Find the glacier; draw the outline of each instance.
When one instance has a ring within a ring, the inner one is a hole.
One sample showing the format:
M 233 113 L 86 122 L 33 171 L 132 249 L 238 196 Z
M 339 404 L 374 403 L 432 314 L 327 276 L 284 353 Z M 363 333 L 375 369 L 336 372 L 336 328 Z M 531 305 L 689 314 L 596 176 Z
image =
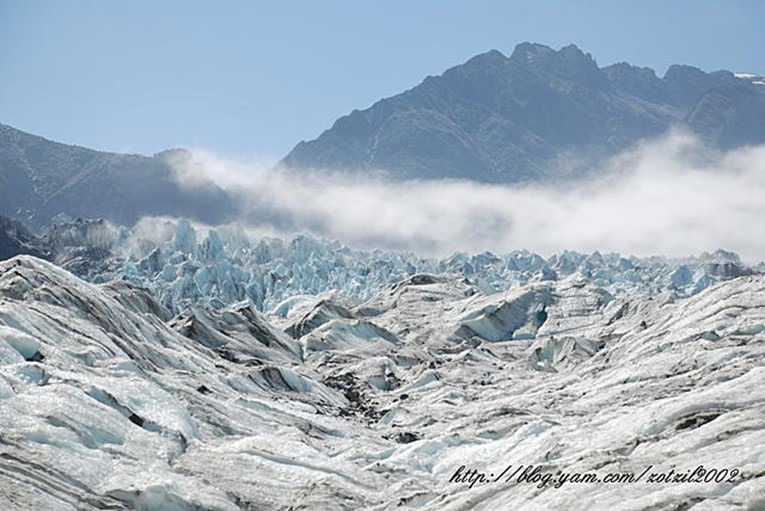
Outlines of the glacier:
M 246 300 L 261 312 L 274 310 L 285 301 L 301 295 L 341 294 L 356 302 L 370 299 L 376 293 L 416 274 L 448 274 L 467 278 L 483 291 L 494 292 L 523 286 L 533 282 L 559 280 L 576 274 L 616 296 L 653 296 L 665 290 L 684 296 L 691 296 L 719 281 L 765 271 L 765 263 L 747 265 L 736 254 L 722 250 L 693 257 L 678 258 L 622 256 L 618 254 L 563 252 L 545 257 L 521 249 L 499 256 L 489 252 L 478 254 L 455 253 L 448 257 L 425 257 L 404 251 L 362 250 L 348 247 L 337 241 L 327 241 L 303 234 L 289 238 L 267 237 L 251 234 L 239 224 L 213 228 L 190 224 L 188 220 L 148 219 L 131 230 L 102 221 L 84 221 L 54 226 L 48 236 L 56 264 L 93 283 L 122 279 L 149 290 L 165 308 L 175 314 L 192 305 L 221 308 Z
M 117 509 L 230 510 L 243 509 L 643 509 L 752 510 L 765 508 L 765 276 L 748 270 L 730 254 L 718 253 L 682 262 L 566 253 L 546 259 L 524 252 L 433 260 L 379 252 L 363 254 L 308 238 L 253 243 L 225 231 L 203 236 L 181 222 L 168 228 L 163 241 L 146 242 L 134 256 L 115 258 L 113 244 L 87 281 L 54 264 L 27 255 L 0 262 L 0 509 Z M 246 293 L 256 274 L 275 287 L 260 288 L 260 303 Z M 74 248 L 71 267 L 82 269 L 91 255 Z M 644 481 L 613 483 L 602 479 L 644 474 Z M 702 482 L 663 480 L 697 473 L 703 467 Z M 130 238 L 110 230 L 106 245 Z M 152 295 L 164 281 L 169 291 Z M 598 482 L 580 480 L 589 473 Z

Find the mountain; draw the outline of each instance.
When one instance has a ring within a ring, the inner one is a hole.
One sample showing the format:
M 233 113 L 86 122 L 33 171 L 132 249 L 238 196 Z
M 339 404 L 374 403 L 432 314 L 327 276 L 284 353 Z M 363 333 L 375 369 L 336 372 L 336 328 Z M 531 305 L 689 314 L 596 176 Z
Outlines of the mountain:
M 355 305 L 320 299 L 286 302 L 277 315 L 261 314 L 245 303 L 218 310 L 194 307 L 174 317 L 146 291 L 121 281 L 91 285 L 45 261 L 24 255 L 0 263 L 0 509 L 155 509 L 227 511 L 259 509 L 569 509 L 573 511 L 623 509 L 761 509 L 765 431 L 761 417 L 765 409 L 765 276 L 736 277 L 683 300 L 669 293 L 617 298 L 580 276 L 532 283 L 498 293 L 488 293 L 458 275 L 416 274 Z
M 187 186 L 180 184 L 170 161 L 177 152 L 161 153 L 155 157 L 101 152 L 80 147 L 61 144 L 0 124 L 0 214 L 22 221 L 33 230 L 40 230 L 56 218 L 102 218 L 124 225 L 132 225 L 143 216 L 150 215 L 184 216 L 213 224 L 224 222 L 233 216 L 235 209 L 229 197 L 211 181 Z
M 496 50 L 477 56 L 437 77 L 429 77 L 413 89 L 377 102 L 365 111 L 356 110 L 340 119 L 313 141 L 299 143 L 281 162 L 286 167 L 343 170 L 382 170 L 397 178 L 464 178 L 487 182 L 513 182 L 549 179 L 574 174 L 646 137 L 658 136 L 676 125 L 686 126 L 712 143 L 727 148 L 745 144 L 765 142 L 765 86 L 750 75 L 737 76 L 727 71 L 707 73 L 690 66 L 672 65 L 661 79 L 652 70 L 622 63 L 600 68 L 592 56 L 571 45 L 556 51 L 541 44 L 520 43 L 508 58 Z

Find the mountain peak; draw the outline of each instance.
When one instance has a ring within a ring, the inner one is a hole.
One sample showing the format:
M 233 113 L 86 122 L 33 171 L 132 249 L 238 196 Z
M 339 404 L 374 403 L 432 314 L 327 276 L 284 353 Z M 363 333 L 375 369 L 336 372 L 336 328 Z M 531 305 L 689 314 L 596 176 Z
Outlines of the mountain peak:
M 447 70 L 442 76 L 452 76 L 456 73 L 461 75 L 466 73 L 473 74 L 484 74 L 489 70 L 503 69 L 508 62 L 508 57 L 496 49 L 491 50 L 474 56 L 464 63 Z M 437 77 L 427 77 L 430 79 Z
M 533 76 L 543 84 L 562 91 L 569 90 L 573 87 L 583 90 L 599 91 L 610 86 L 608 80 L 589 53 L 585 53 L 573 44 L 564 47 L 557 51 L 543 44 L 529 43 L 522 43 L 516 46 L 509 60 L 519 75 Z
M 503 53 L 495 49 L 493 49 L 486 52 L 477 55 L 469 59 L 464 65 L 469 65 L 478 63 L 483 64 L 503 64 L 509 59 Z
M 698 78 L 702 77 L 706 74 L 700 69 L 694 66 L 677 64 L 671 64 L 665 73 L 664 80 L 674 80 L 692 78 Z
M 607 81 L 595 61 L 589 53 L 585 53 L 573 44 L 563 47 L 557 51 L 545 45 L 525 42 L 517 45 L 509 60 L 514 65 L 521 69 L 531 70 L 535 74 L 542 77 L 544 81 L 552 80 L 578 83 L 581 82 L 588 87 L 600 87 L 606 85 Z
M 527 42 L 523 42 L 516 45 L 510 57 L 509 58 L 514 61 L 525 61 L 527 62 L 532 61 L 537 57 L 544 57 L 555 53 L 555 50 L 543 44 Z
M 594 59 L 592 58 L 591 54 L 583 52 L 578 46 L 572 43 L 557 50 L 557 51 L 550 47 L 539 43 L 524 42 L 517 44 L 509 59 L 517 61 L 533 62 L 538 59 L 548 59 L 552 58 L 573 61 L 578 61 L 590 63 L 594 63 Z
M 401 94 L 375 103 L 371 108 L 344 117 L 315 140 L 299 144 L 283 159 L 285 166 L 386 171 L 392 176 L 407 179 L 458 178 L 507 183 L 548 178 L 564 171 L 558 169 L 561 159 L 575 150 L 582 161 L 582 173 L 599 159 L 613 154 L 644 138 L 662 135 L 671 125 L 687 123 L 689 112 L 707 91 L 731 85 L 748 86 L 758 95 L 757 86 L 728 72 L 707 73 L 691 66 L 672 66 L 662 79 L 651 69 L 622 63 L 600 69 L 592 55 L 572 43 L 557 50 L 540 43 L 521 42 L 508 57 L 496 50 L 484 52 Z M 692 118 L 706 125 L 720 122 L 721 111 L 710 97 Z M 760 115 L 760 101 L 736 98 L 735 105 L 753 104 L 749 117 Z
M 559 51 L 560 54 L 579 57 L 583 57 L 588 60 L 593 60 L 591 54 L 583 52 L 577 45 L 572 43 L 568 45 L 563 47 Z

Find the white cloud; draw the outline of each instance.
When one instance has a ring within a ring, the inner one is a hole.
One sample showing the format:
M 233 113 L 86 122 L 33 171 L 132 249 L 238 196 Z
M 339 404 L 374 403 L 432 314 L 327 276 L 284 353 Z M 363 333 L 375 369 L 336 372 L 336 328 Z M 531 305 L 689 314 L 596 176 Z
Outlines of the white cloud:
M 181 150 L 171 150 L 163 154 L 164 159 L 172 167 L 176 181 L 189 188 L 208 186 L 212 181 L 224 190 L 255 186 L 264 176 L 266 169 L 273 167 L 277 161 L 276 157 L 264 156 L 254 157 L 247 161 L 242 161 L 231 158 L 226 158 L 204 149 L 194 149 L 193 151 Z
M 488 185 L 464 181 L 418 181 L 396 182 L 356 174 L 321 172 L 266 172 L 255 167 L 222 160 L 207 152 L 198 160 L 208 174 L 228 180 L 228 189 L 240 191 L 251 208 L 249 219 L 292 231 L 307 231 L 355 246 L 408 249 L 441 256 L 456 251 L 476 252 L 486 250 L 501 252 L 524 248 L 544 254 L 570 249 L 588 252 L 596 250 L 642 255 L 658 254 L 683 256 L 721 248 L 736 251 L 747 261 L 765 260 L 765 147 L 744 148 L 722 154 L 709 149 L 687 133 L 673 132 L 662 138 L 642 144 L 610 160 L 587 180 L 554 185 Z

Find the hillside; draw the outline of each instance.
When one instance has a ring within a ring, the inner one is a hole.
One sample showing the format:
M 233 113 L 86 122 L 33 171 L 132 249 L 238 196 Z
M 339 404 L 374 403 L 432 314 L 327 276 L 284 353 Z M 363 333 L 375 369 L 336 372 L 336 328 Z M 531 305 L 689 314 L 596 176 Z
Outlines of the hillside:
M 231 219 L 235 209 L 227 195 L 211 181 L 203 185 L 183 186 L 179 183 L 165 154 L 161 153 L 155 157 L 101 152 L 81 147 L 58 143 L 0 124 L 0 214 L 22 221 L 33 230 L 38 230 L 48 225 L 54 218 L 102 218 L 124 225 L 132 225 L 143 216 L 150 215 L 186 216 L 204 222 L 215 224 Z

